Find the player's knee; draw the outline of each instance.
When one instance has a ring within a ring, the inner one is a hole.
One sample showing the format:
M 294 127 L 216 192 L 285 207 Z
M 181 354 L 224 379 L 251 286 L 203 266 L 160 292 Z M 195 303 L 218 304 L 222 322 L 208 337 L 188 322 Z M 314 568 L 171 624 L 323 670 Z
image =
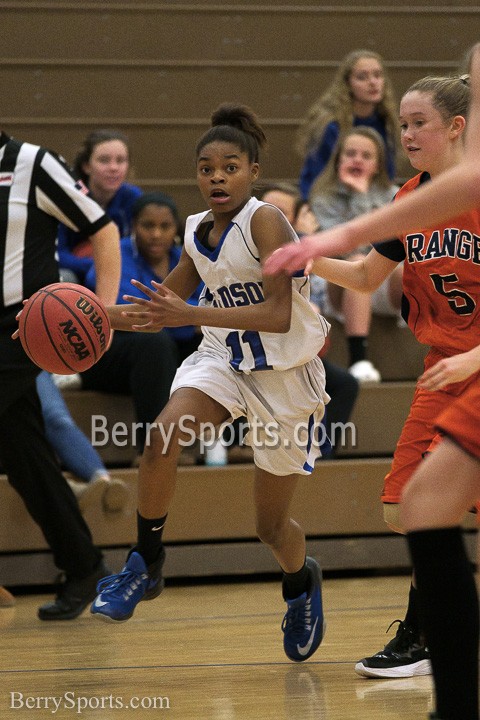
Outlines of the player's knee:
M 400 518 L 400 504 L 386 503 L 383 506 L 384 519 L 389 528 L 393 531 L 402 534 L 405 532 L 402 526 Z
M 425 504 L 425 499 L 422 492 L 422 484 L 418 482 L 415 475 L 403 489 L 401 498 L 400 509 L 400 520 L 402 527 L 406 528 L 405 532 L 408 532 L 417 523 L 422 519 L 428 518 L 432 505 L 429 503 Z
M 172 451 L 177 443 L 177 433 L 173 432 L 170 435 L 162 431 L 164 427 L 157 423 L 151 423 L 146 429 L 146 436 L 143 454 L 146 461 L 155 463 L 161 460 L 163 456 L 168 456 Z

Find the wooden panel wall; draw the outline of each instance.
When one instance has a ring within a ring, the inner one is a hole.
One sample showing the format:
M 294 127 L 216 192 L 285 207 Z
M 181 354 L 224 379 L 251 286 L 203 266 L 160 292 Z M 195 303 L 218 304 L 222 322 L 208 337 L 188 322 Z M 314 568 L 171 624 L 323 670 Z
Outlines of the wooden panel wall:
M 135 2 L 131 0 L 113 2 L 0 0 L 0 81 L 2 89 L 2 128 L 18 137 L 52 147 L 72 162 L 84 136 L 95 127 L 117 127 L 127 132 L 132 144 L 133 180 L 146 189 L 161 188 L 175 195 L 183 215 L 203 208 L 193 180 L 193 150 L 196 139 L 207 127 L 210 113 L 221 101 L 236 100 L 253 106 L 263 122 L 269 139 L 269 151 L 263 162 L 264 179 L 296 179 L 301 162 L 293 148 L 295 132 L 300 119 L 331 78 L 341 57 L 354 48 L 365 47 L 381 52 L 392 75 L 398 97 L 419 76 L 432 73 L 443 74 L 454 71 L 466 48 L 478 39 L 480 8 L 473 0 L 462 0 L 462 7 L 438 6 L 434 0 L 422 0 L 421 5 L 399 6 L 392 0 L 359 5 L 340 0 L 322 6 L 305 0 L 266 2 L 247 0 L 239 4 L 198 0 L 194 2 Z

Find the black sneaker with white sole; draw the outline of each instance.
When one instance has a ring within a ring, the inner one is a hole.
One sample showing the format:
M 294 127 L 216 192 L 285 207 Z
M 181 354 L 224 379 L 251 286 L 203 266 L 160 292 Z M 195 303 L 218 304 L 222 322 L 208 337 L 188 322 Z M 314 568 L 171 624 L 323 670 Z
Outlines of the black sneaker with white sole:
M 98 581 L 108 573 L 108 569 L 102 560 L 92 572 L 87 576 L 82 578 L 68 577 L 61 584 L 54 600 L 47 603 L 38 608 L 38 616 L 40 620 L 48 621 L 53 620 L 71 620 L 77 618 L 86 608 L 96 596 L 96 589 Z
M 400 678 L 431 674 L 430 655 L 418 631 L 399 620 L 395 620 L 388 628 L 387 632 L 393 624 L 398 623 L 399 625 L 396 635 L 384 648 L 373 656 L 364 658 L 355 665 L 355 670 L 358 674 L 366 677 L 387 678 Z

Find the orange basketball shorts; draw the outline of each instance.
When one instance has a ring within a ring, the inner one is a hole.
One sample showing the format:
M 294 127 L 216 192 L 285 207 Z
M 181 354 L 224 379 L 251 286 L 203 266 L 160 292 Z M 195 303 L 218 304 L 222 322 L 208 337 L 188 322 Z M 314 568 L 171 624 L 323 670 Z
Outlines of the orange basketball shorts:
M 480 461 L 480 385 L 478 382 L 473 385 L 455 401 L 453 405 L 444 411 L 439 417 L 435 423 L 438 430 L 451 438 L 468 453 Z
M 442 430 L 437 427 L 436 421 L 443 412 L 450 408 L 457 399 L 464 396 L 471 387 L 479 386 L 480 380 L 480 373 L 476 373 L 460 383 L 453 383 L 438 391 L 426 391 L 417 386 L 409 414 L 403 428 L 396 447 L 390 472 L 386 475 L 381 500 L 385 503 L 399 503 L 401 498 L 402 490 L 425 455 L 433 450 L 443 437 Z M 425 360 L 425 371 L 445 356 L 433 348 L 428 354 Z M 479 439 L 475 437 L 477 448 L 479 447 Z M 473 438 L 474 429 L 473 425 L 470 429 Z M 478 419 L 476 425 L 478 431 Z

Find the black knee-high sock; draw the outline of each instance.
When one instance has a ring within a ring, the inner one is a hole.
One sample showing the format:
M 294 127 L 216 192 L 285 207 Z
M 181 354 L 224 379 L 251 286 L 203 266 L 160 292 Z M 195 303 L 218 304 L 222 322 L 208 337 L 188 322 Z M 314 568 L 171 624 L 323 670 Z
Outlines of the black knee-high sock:
M 135 550 L 141 554 L 147 566 L 153 563 L 159 556 L 162 546 L 162 539 L 164 526 L 166 521 L 167 515 L 161 518 L 153 519 L 149 519 L 142 517 L 137 511 L 137 524 L 138 540 Z
M 430 651 L 435 687 L 438 716 L 444 720 L 479 720 L 478 695 L 479 602 L 473 572 L 465 550 L 460 527 L 410 532 L 407 537 L 416 576 L 420 622 L 426 636 L 427 645 Z
M 417 591 L 416 586 L 415 588 L 412 583 L 410 586 L 408 604 L 407 610 L 404 622 L 407 625 L 418 633 L 420 633 L 418 610 Z

